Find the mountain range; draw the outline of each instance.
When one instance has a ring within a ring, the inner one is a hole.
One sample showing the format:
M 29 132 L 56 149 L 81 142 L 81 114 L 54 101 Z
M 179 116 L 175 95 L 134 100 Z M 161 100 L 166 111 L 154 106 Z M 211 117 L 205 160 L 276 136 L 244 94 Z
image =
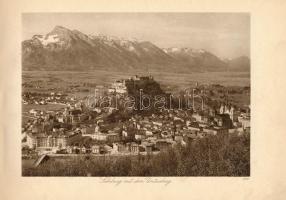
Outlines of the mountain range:
M 250 62 L 249 58 L 245 56 L 229 60 L 223 60 L 216 56 L 210 52 L 201 49 L 183 48 L 176 48 L 176 47 L 164 49 L 160 48 L 148 41 L 139 41 L 135 39 L 126 39 L 101 35 L 87 35 L 77 30 L 71 30 L 61 26 L 56 26 L 52 31 L 45 35 L 35 35 L 30 39 L 22 42 L 22 64 L 23 70 L 56 70 L 79 71 L 85 71 L 99 69 L 117 71 L 130 71 L 134 70 L 141 71 L 157 71 L 162 70 L 170 72 L 212 71 L 250 71 Z

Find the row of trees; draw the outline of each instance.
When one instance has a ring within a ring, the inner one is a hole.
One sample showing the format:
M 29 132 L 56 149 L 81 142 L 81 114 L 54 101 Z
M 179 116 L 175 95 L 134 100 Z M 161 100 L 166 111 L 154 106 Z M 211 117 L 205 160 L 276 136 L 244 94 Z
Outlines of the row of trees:
M 185 147 L 178 146 L 156 155 L 143 156 L 141 155 L 125 157 L 75 157 L 71 159 L 66 159 L 50 160 L 37 168 L 23 169 L 23 176 L 250 176 L 250 137 L 248 133 L 242 136 L 234 134 L 229 135 L 211 136 L 191 142 Z

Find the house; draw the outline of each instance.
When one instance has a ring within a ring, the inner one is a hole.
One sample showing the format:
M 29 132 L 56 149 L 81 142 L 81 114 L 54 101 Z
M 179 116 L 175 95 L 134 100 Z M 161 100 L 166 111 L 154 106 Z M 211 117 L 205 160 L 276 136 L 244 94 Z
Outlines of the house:
M 92 139 L 100 141 L 107 141 L 107 135 L 102 133 L 95 133 L 97 134 L 93 134 L 91 135 Z
M 98 132 L 98 126 L 91 126 L 93 125 L 90 126 L 82 127 L 81 130 L 83 136 L 87 134 L 87 135 L 91 134 L 95 134 L 93 133 Z
M 118 134 L 114 132 L 110 133 L 108 133 L 107 136 L 107 141 L 112 142 L 110 143 L 117 142 L 120 140 L 119 134 Z
M 163 123 L 158 121 L 154 121 L 153 124 L 154 125 L 161 127 L 163 124 Z
M 182 118 L 178 117 L 175 116 L 174 118 L 174 122 L 175 121 L 185 122 L 184 121 Z
M 87 152 L 87 148 L 83 146 L 83 148 L 82 146 L 80 150 L 81 152 L 81 153 L 85 154 Z
M 73 148 L 71 146 L 67 146 L 66 149 L 66 150 L 68 154 L 72 154 L 73 152 Z
M 91 152 L 94 154 L 99 154 L 100 152 L 100 146 L 98 145 L 93 145 L 91 148 Z
M 117 154 L 119 152 L 119 148 L 117 143 L 113 143 L 112 145 L 112 149 L 110 153 L 113 154 Z
M 72 132 L 65 132 L 67 133 L 61 132 L 56 132 L 50 135 L 44 134 L 45 133 L 33 134 L 27 134 L 27 144 L 29 148 L 35 148 L 39 150 L 41 149 L 45 149 L 50 148 L 50 149 L 55 148 L 65 148 L 76 142 L 81 136 L 78 132 L 74 132 L 70 131 Z
M 142 134 L 138 133 L 135 134 L 135 139 L 139 141 L 144 139 L 146 137 Z
M 27 134 L 26 138 L 27 136 L 27 142 L 26 143 L 29 148 L 32 149 L 36 147 L 36 141 L 37 143 L 36 138 L 36 137 L 31 134 Z
M 192 118 L 196 119 L 194 120 L 198 122 L 203 122 L 203 118 L 200 114 L 196 113 L 193 113 Z
M 155 144 L 157 139 L 157 137 L 151 136 L 153 137 L 149 137 L 142 141 L 141 144 L 147 143 L 145 144 L 150 143 Z
M 145 133 L 146 136 L 152 136 L 153 134 L 153 132 L 148 130 L 146 130 Z
M 129 143 L 129 149 L 131 153 L 139 153 L 139 145 L 137 143 L 131 142 L 133 143 Z
M 127 153 L 128 151 L 128 147 L 126 145 L 122 144 L 117 144 L 118 148 L 118 152 L 123 153 Z

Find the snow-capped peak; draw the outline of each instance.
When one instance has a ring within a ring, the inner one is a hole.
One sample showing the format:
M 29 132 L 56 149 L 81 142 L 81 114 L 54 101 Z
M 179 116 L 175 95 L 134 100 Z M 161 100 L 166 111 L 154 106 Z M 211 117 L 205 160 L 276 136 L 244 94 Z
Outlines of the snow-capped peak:
M 167 53 L 178 53 L 182 52 L 187 53 L 192 53 L 199 54 L 197 53 L 202 54 L 207 52 L 203 49 L 199 49 L 185 48 L 174 47 L 170 47 L 170 48 L 163 49 L 164 52 Z
M 176 47 L 172 47 L 174 48 L 171 48 L 171 52 L 176 52 L 180 51 L 180 49 Z
M 42 44 L 42 45 L 46 46 L 51 43 L 56 43 L 60 41 L 59 38 L 60 37 L 56 34 L 52 34 L 54 35 L 48 35 L 44 36 L 40 35 L 35 36 L 35 38 L 39 40 Z
M 192 52 L 197 53 L 204 53 L 207 52 L 203 49 L 192 49 Z

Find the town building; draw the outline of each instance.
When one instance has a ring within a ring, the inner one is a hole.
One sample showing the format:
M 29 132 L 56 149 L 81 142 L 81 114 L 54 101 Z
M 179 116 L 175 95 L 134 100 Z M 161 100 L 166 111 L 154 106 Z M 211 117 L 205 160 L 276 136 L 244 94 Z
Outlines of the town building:
M 42 149 L 40 148 L 46 149 L 50 149 L 57 148 L 62 149 L 60 148 L 65 148 L 75 143 L 81 136 L 78 132 L 66 132 L 68 133 L 60 134 L 61 133 L 54 134 L 50 134 L 50 135 L 42 133 L 38 134 L 27 134 L 27 146 L 32 149 L 35 148 L 38 150 Z

